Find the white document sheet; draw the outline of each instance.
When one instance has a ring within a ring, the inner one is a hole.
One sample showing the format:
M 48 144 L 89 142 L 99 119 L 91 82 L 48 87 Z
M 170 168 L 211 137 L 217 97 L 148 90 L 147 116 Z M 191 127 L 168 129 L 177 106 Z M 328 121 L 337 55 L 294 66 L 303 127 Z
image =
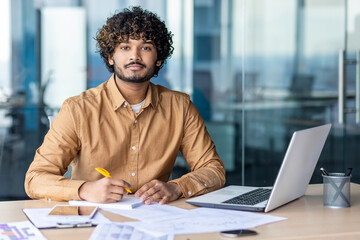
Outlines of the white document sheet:
M 152 231 L 177 234 L 191 234 L 223 231 L 227 230 L 242 229 L 254 228 L 258 226 L 287 219 L 283 217 L 272 216 L 268 214 L 264 214 L 240 211 L 208 208 L 196 208 L 198 209 L 189 210 L 183 214 L 171 219 L 164 219 L 157 221 L 151 222 L 151 224 L 143 222 L 128 222 L 125 224 L 133 226 L 136 228 L 145 229 Z
M 30 240 L 46 240 L 46 239 L 38 229 L 31 224 L 31 222 L 27 221 L 23 221 L 19 222 L 1 223 L 0 224 L 0 239 L 3 240 L 23 239 Z
M 112 203 L 96 203 L 85 201 L 81 201 L 75 200 L 69 201 L 69 205 L 80 206 L 97 206 L 101 208 L 116 209 L 132 209 L 139 206 L 143 204 L 143 201 L 138 197 L 127 197 L 125 196 L 120 202 Z
M 178 217 L 178 216 L 188 212 L 189 210 L 184 209 L 168 205 L 161 205 L 155 202 L 150 205 L 146 205 L 144 204 L 138 207 L 131 210 L 106 209 L 106 207 L 104 210 L 121 215 L 134 219 L 136 219 L 144 222 L 165 221 Z
M 173 240 L 175 236 L 171 233 L 161 233 L 144 229 L 138 228 L 121 223 L 112 223 L 110 224 L 102 224 L 97 226 L 93 232 L 89 240 L 117 240 L 121 239 L 122 240 Z
M 56 227 L 58 222 L 62 222 L 64 221 L 61 217 L 59 218 L 52 216 L 51 217 L 47 216 L 49 212 L 50 212 L 52 208 L 29 208 L 25 209 L 22 210 L 25 214 L 34 225 L 38 228 L 54 228 Z M 110 223 L 111 221 L 98 211 L 93 218 L 89 221 L 94 225 L 96 225 L 102 223 Z

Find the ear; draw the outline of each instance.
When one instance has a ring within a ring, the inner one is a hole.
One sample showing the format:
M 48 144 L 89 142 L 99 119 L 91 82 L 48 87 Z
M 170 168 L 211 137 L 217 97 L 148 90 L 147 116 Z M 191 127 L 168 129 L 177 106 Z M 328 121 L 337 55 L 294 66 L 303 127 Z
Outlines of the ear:
M 160 66 L 162 62 L 161 61 L 157 61 L 156 64 L 157 67 L 161 67 Z
M 110 65 L 114 65 L 113 57 L 111 56 L 109 56 L 108 59 L 108 61 Z

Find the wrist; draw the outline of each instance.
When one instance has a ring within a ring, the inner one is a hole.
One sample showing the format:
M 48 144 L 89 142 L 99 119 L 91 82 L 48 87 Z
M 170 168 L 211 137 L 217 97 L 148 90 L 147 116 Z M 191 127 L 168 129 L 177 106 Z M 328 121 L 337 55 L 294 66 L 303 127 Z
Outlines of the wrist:
M 182 196 L 182 192 L 180 186 L 175 182 L 168 182 L 173 185 L 174 189 L 174 194 L 176 197 L 176 199 L 178 199 Z
M 86 187 L 88 186 L 86 186 L 88 182 L 84 182 L 79 188 L 78 191 L 78 195 L 81 200 L 86 200 Z

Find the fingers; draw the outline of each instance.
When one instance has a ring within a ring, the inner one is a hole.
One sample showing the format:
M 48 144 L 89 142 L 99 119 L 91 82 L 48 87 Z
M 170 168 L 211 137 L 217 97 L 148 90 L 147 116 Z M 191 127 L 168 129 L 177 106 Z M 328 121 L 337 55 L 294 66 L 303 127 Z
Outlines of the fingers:
M 150 197 L 158 191 L 156 185 L 161 181 L 155 180 L 150 181 L 152 182 L 147 183 L 140 188 L 135 194 L 136 197 L 140 197 L 142 201 L 145 201 L 145 204 L 150 204 L 153 200 L 148 198 Z
M 158 180 L 152 180 L 152 181 L 146 184 L 138 190 L 135 194 L 136 197 L 140 197 L 143 200 L 145 204 L 150 204 L 154 201 L 158 202 L 161 204 L 165 204 L 171 201 L 175 200 L 181 195 L 181 191 L 179 188 L 177 184 L 172 183 L 168 183 L 162 182 Z
M 103 194 L 103 200 L 100 202 L 108 203 L 112 203 L 121 201 L 121 200 L 126 193 L 127 193 L 126 191 L 123 193 L 118 193 L 122 191 L 120 191 L 116 193 L 112 192 L 107 192 Z
M 107 194 L 107 202 L 116 202 L 120 201 L 123 197 L 123 196 L 128 194 L 124 187 L 129 188 L 131 188 L 131 185 L 125 181 L 117 179 L 110 178 L 106 178 L 107 191 L 106 196 Z
M 122 196 L 124 195 L 120 194 L 111 193 L 107 195 L 107 199 L 106 199 L 105 203 L 111 203 L 118 202 L 124 197 Z
M 135 194 L 135 197 L 140 197 L 146 192 L 150 189 L 154 187 L 156 185 L 156 181 L 158 180 L 154 180 L 150 182 L 145 184 L 146 185 L 144 185 L 138 190 L 137 191 Z
M 127 192 L 123 187 L 131 188 L 130 184 L 122 180 L 109 178 L 103 178 L 96 181 L 92 181 L 84 183 L 79 189 L 79 195 L 81 199 L 93 202 L 102 202 L 107 203 L 116 202 L 120 201 Z
M 131 189 L 131 185 L 125 181 L 120 179 L 108 178 L 103 178 L 109 181 L 109 184 L 116 186 L 123 187 L 121 188 L 127 187 L 125 188 Z
M 169 194 L 165 195 L 160 192 L 158 192 L 156 193 L 150 197 L 145 201 L 145 204 L 150 204 L 154 201 L 159 202 L 160 205 L 166 204 L 167 203 L 171 201 L 169 201 L 170 197 L 171 194 Z
M 161 200 L 162 196 L 166 193 L 160 189 L 157 189 L 155 185 L 154 187 L 145 192 L 144 193 L 141 197 L 141 198 L 144 202 L 144 203 L 148 205 L 152 203 L 153 201 L 157 201 Z
M 168 196 L 164 196 L 159 202 L 160 205 L 167 204 L 169 201 L 169 197 Z

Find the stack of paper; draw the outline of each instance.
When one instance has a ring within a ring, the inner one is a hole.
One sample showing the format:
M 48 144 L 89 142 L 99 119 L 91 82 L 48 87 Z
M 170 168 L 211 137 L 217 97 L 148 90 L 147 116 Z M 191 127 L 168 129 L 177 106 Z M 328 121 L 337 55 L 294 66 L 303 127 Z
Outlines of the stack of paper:
M 101 208 L 108 209 L 132 209 L 143 204 L 143 202 L 140 198 L 136 197 L 123 197 L 123 198 L 120 202 L 110 203 L 96 203 L 85 201 L 81 201 L 75 200 L 69 201 L 70 206 L 71 205 L 78 206 L 97 206 Z
M 207 208 L 198 208 L 190 210 L 187 210 L 167 205 L 161 205 L 154 203 L 154 204 L 141 206 L 130 211 L 126 210 L 109 209 L 111 212 L 123 215 L 127 217 L 140 220 L 140 222 L 126 222 L 126 224 L 137 228 L 158 232 L 180 234 L 191 234 L 223 231 L 237 229 L 241 229 L 254 228 L 258 226 L 283 220 L 286 218 L 257 213 L 231 210 Z

